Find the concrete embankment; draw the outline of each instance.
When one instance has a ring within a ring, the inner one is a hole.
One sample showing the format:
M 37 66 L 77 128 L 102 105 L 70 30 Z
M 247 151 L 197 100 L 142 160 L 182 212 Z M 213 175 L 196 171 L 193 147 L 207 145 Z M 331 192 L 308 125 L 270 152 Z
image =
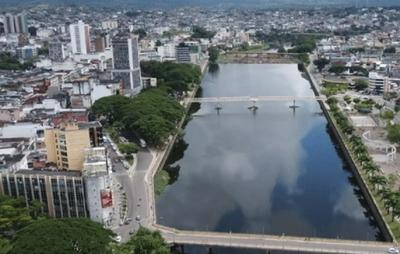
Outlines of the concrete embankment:
M 364 178 L 361 173 L 361 170 L 355 162 L 348 147 L 347 146 L 342 135 L 328 111 L 327 107 L 324 101 L 318 101 L 325 116 L 328 121 L 330 128 L 342 150 L 345 158 L 349 165 L 365 199 L 372 214 L 374 218 L 386 241 L 395 241 L 395 238 L 389 226 L 385 221 L 382 212 L 381 212 L 377 203 Z M 308 68 L 305 68 L 305 72 L 310 82 L 312 88 L 316 96 L 320 96 L 319 88 L 317 83 Z
M 297 59 L 298 54 L 278 53 L 253 53 L 239 52 L 234 53 L 228 53 L 224 55 L 219 59 L 219 63 L 230 63 L 253 64 L 286 64 L 299 63 L 298 57 Z

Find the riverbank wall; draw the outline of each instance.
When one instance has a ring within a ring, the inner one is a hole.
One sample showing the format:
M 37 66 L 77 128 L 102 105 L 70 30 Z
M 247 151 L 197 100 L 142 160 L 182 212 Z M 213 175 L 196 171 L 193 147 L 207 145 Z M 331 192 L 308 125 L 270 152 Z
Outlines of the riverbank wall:
M 349 164 L 353 174 L 356 180 L 364 198 L 367 203 L 370 210 L 385 240 L 391 242 L 395 241 L 395 238 L 389 226 L 384 219 L 384 217 L 374 197 L 367 184 L 366 179 L 362 176 L 360 167 L 356 163 L 348 147 L 344 141 L 344 138 L 341 133 L 338 127 L 330 114 L 324 101 L 318 101 L 323 112 L 336 139 L 343 153 L 346 160 Z M 305 73 L 307 77 L 316 96 L 320 96 L 319 86 L 314 78 L 310 72 L 309 68 L 305 68 Z
M 236 52 L 234 53 L 228 53 L 221 56 L 218 62 L 222 64 L 227 63 L 252 64 L 285 64 L 300 63 L 298 58 L 298 54 L 282 53 L 254 53 Z

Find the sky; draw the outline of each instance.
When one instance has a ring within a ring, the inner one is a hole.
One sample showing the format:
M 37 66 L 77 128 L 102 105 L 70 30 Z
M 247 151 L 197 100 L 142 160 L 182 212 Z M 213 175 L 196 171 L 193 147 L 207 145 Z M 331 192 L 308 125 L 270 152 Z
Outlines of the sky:
M 107 0 L 0 0 L 0 6 L 12 6 L 29 4 L 29 5 L 41 3 L 47 3 L 56 5 L 65 4 L 87 5 L 94 6 L 125 7 L 156 8 L 172 8 L 184 6 L 205 6 L 212 7 L 210 6 L 233 7 L 258 7 L 262 8 L 273 7 L 312 7 L 317 5 L 328 6 L 343 6 L 356 5 L 360 7 L 365 6 L 391 6 L 395 5 L 400 6 L 400 0 L 115 0 L 111 1 Z

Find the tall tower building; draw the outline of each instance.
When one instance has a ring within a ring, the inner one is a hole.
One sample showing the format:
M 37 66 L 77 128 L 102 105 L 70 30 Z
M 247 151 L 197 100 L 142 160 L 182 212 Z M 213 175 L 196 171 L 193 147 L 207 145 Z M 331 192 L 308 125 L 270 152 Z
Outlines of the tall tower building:
M 4 29 L 6 34 L 15 33 L 27 33 L 28 31 L 28 29 L 26 15 L 25 13 L 21 13 L 15 16 L 11 14 L 6 14 L 4 18 Z
M 141 75 L 139 57 L 138 36 L 131 34 L 123 36 L 121 35 L 114 37 L 112 41 L 113 63 L 113 78 L 121 81 L 122 85 L 123 93 L 131 95 L 137 95 L 143 88 L 141 80 Z
M 14 18 L 15 29 L 16 33 L 27 33 L 28 31 L 27 21 L 25 13 L 23 13 L 16 15 Z
M 4 18 L 4 24 L 5 34 L 15 33 L 16 31 L 15 32 L 14 16 L 11 14 L 6 14 Z
M 91 46 L 90 39 L 90 26 L 81 21 L 77 21 L 79 22 L 76 24 L 71 24 L 70 27 L 70 33 L 72 49 L 73 54 L 81 54 L 85 55 L 89 53 L 90 51 Z
M 49 42 L 49 57 L 52 61 L 57 62 L 63 62 L 66 56 L 65 55 L 64 46 L 62 42 L 59 41 Z

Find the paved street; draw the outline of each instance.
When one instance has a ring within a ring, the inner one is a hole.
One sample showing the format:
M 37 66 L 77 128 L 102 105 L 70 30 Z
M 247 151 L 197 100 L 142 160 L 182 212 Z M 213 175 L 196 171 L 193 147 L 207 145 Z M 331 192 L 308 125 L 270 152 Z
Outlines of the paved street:
M 150 167 L 153 160 L 153 156 L 149 149 L 141 149 L 137 155 L 137 164 L 136 169 L 130 176 L 129 172 L 132 168 L 128 170 L 124 169 L 116 169 L 115 175 L 117 180 L 121 185 L 125 191 L 127 196 L 127 207 L 128 207 L 126 219 L 129 218 L 133 220 L 127 225 L 121 225 L 114 229 L 115 232 L 122 237 L 123 242 L 129 240 L 130 236 L 129 232 L 136 232 L 141 225 L 147 225 L 147 219 L 149 215 L 149 208 L 148 204 L 152 203 L 148 199 L 146 184 L 144 179 L 147 171 Z

